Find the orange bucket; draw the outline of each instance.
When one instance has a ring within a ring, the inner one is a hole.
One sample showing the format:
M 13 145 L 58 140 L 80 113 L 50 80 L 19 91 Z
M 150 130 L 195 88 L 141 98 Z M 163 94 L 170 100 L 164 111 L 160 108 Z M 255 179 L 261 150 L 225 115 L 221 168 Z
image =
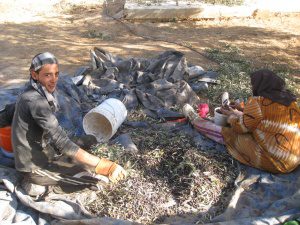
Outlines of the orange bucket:
M 9 125 L 8 127 L 0 128 L 0 147 L 4 150 L 11 153 L 13 152 L 11 138 L 11 128 Z

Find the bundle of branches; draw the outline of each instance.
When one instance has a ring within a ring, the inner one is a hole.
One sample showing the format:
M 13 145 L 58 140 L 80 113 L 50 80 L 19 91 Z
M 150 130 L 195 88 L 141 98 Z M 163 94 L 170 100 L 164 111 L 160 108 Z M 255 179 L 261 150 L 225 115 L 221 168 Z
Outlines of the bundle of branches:
M 234 189 L 234 181 L 237 175 L 237 168 L 231 157 L 224 151 L 218 151 L 212 148 L 205 151 L 201 151 L 192 145 L 189 137 L 178 133 L 171 133 L 161 129 L 125 128 L 130 134 L 134 143 L 138 146 L 139 153 L 132 153 L 124 151 L 118 146 L 113 146 L 99 145 L 93 149 L 93 153 L 101 157 L 107 157 L 112 160 L 119 159 L 119 163 L 125 167 L 129 174 L 127 179 L 117 184 L 113 184 L 109 185 L 97 193 L 98 200 L 88 204 L 87 207 L 89 211 L 98 216 L 107 216 L 129 220 L 146 224 L 163 222 L 168 217 L 182 215 L 194 215 L 196 221 L 207 222 L 211 218 L 224 210 L 228 203 L 227 196 L 231 194 Z

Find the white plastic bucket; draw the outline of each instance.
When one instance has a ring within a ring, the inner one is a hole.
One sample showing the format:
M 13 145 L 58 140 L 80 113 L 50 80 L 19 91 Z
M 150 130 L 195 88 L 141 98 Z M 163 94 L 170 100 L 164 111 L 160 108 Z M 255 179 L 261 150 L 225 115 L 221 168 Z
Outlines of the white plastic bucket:
M 227 120 L 228 116 L 220 113 L 218 112 L 220 109 L 220 107 L 216 107 L 218 108 L 215 108 L 214 113 L 214 123 L 217 125 L 222 126 L 226 126 L 228 125 Z
M 127 111 L 125 106 L 119 99 L 109 98 L 103 102 L 98 106 L 92 109 L 84 116 L 83 121 L 83 128 L 86 134 L 95 136 L 98 142 L 103 142 L 107 141 L 115 134 L 117 130 L 127 117 Z

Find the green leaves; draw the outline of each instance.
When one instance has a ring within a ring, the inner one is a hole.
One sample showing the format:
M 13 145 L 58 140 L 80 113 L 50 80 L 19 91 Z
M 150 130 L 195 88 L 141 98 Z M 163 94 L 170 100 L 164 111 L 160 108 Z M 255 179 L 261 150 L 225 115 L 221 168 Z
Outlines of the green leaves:
M 220 75 L 219 76 L 219 85 L 210 86 L 207 93 L 204 94 L 204 97 L 208 98 L 213 106 L 220 106 L 220 97 L 224 91 L 229 92 L 230 99 L 234 100 L 242 98 L 245 99 L 252 95 L 252 91 L 250 81 L 250 73 L 261 68 L 254 67 L 253 63 L 244 56 L 243 51 L 235 46 L 228 44 L 221 48 L 206 49 L 206 53 L 207 57 L 219 63 L 219 67 L 217 71 Z M 299 71 L 295 71 L 291 69 L 286 66 L 278 65 L 270 63 L 266 68 L 271 70 L 284 79 L 286 83 L 287 88 L 297 95 L 299 100 L 300 94 L 300 89 L 299 85 L 296 79 L 291 75 L 299 73 Z
M 225 90 L 229 93 L 230 99 L 237 99 L 241 98 L 245 99 L 252 95 L 249 75 L 252 71 L 251 67 L 251 63 L 244 58 L 241 50 L 234 46 L 230 45 L 226 45 L 221 49 L 207 49 L 206 53 L 209 58 L 219 63 L 219 69 L 216 71 L 220 74 L 218 80 L 219 78 L 220 84 L 218 85 L 210 86 L 206 95 L 206 96 L 210 101 L 213 106 L 220 106 L 220 97 Z

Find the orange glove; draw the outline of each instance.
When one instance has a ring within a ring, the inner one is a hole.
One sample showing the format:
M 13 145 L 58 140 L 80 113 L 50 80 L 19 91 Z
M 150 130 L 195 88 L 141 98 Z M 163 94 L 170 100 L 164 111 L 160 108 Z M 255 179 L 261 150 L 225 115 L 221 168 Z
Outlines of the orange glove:
M 104 158 L 101 158 L 95 169 L 95 172 L 98 174 L 106 176 L 113 182 L 117 182 L 121 180 L 126 178 L 127 174 L 126 172 L 120 165 L 116 164 L 116 163 Z

